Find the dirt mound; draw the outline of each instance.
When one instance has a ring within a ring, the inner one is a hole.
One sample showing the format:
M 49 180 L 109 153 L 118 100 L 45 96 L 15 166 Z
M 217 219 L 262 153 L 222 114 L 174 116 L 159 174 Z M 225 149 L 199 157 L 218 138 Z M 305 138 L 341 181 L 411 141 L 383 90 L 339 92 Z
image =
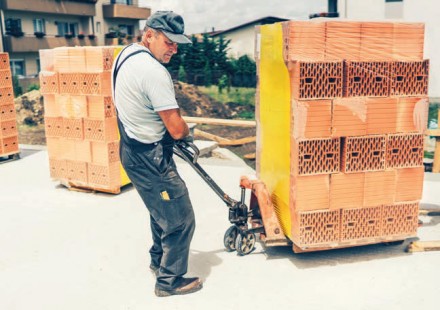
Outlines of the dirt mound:
M 14 99 L 14 102 L 17 114 L 17 121 L 19 125 L 28 125 L 32 126 L 44 124 L 44 109 L 43 98 L 38 90 L 34 90 Z
M 175 82 L 175 92 L 177 101 L 182 111 L 182 115 L 198 117 L 229 119 L 237 117 L 239 113 L 243 111 L 246 108 L 234 103 L 230 103 L 224 104 L 213 99 L 198 90 L 197 86 L 180 82 Z M 248 107 L 251 109 L 254 107 Z

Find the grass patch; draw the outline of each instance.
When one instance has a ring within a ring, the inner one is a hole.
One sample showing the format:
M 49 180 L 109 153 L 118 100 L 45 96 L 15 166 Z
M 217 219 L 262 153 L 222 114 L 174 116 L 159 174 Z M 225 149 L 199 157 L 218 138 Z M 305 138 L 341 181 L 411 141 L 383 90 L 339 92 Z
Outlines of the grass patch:
M 210 97 L 222 103 L 226 103 L 233 102 L 240 105 L 248 105 L 255 106 L 255 94 L 256 90 L 257 89 L 253 88 L 231 87 L 229 93 L 226 88 L 220 94 L 217 86 L 203 87 L 205 86 L 198 86 L 199 90 Z

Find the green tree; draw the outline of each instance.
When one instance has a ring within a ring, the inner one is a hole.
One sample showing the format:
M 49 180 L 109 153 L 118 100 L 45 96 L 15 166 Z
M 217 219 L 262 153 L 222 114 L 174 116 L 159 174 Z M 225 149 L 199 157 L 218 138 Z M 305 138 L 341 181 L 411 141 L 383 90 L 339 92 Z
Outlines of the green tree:
M 187 80 L 187 78 L 185 70 L 183 66 L 184 65 L 180 65 L 179 67 L 178 74 L 178 80 L 182 82 L 186 82 Z
M 14 75 L 13 78 L 13 88 L 15 96 L 16 97 L 17 97 L 23 94 L 23 90 L 19 83 L 18 77 Z

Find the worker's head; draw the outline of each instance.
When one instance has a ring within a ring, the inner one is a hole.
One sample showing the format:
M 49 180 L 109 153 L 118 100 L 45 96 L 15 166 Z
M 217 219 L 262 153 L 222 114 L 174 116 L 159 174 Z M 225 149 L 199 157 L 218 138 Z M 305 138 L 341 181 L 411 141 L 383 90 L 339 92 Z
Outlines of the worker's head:
M 173 55 L 177 52 L 177 44 L 187 44 L 192 42 L 184 35 L 184 22 L 181 16 L 171 11 L 158 11 L 147 19 L 142 40 L 143 44 L 149 49 L 156 58 L 158 60 L 163 63 L 168 63 Z

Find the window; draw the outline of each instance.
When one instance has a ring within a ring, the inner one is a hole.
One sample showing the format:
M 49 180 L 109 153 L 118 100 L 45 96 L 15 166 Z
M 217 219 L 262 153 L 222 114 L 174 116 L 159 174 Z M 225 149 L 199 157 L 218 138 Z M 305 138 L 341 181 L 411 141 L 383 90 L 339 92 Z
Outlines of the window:
M 21 19 L 15 19 L 9 18 L 5 20 L 5 24 L 6 32 L 9 33 L 17 33 L 22 32 Z
M 96 25 L 96 31 L 97 33 L 101 33 L 101 22 L 97 22 Z
M 129 35 L 133 35 L 134 33 L 134 26 L 132 25 L 118 25 L 119 31 L 122 33 Z
M 34 32 L 38 32 L 45 33 L 45 20 L 43 19 L 34 19 L 33 22 Z
M 111 4 L 118 4 L 133 5 L 133 0 L 111 0 Z
M 75 36 L 78 34 L 78 30 L 79 28 L 78 23 L 59 22 L 57 22 L 58 35 L 63 36 L 69 33 Z
M 22 59 L 11 59 L 10 62 L 10 66 L 12 75 L 15 76 L 25 76 L 25 61 Z
M 38 57 L 36 60 L 37 72 L 40 72 L 41 70 L 41 65 L 40 60 Z

